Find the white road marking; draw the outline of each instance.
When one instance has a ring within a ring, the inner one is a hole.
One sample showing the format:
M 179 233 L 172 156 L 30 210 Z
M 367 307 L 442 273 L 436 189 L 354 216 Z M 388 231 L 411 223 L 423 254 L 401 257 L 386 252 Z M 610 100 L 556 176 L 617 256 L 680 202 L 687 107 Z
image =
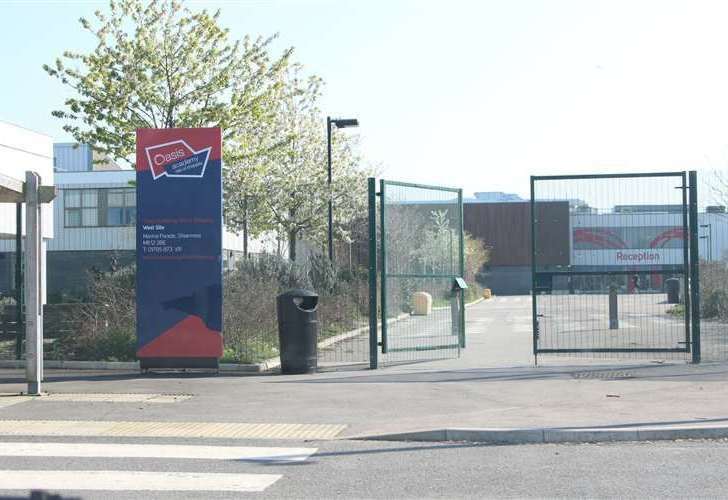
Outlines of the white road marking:
M 519 322 L 531 324 L 532 322 L 532 316 L 530 315 L 513 315 L 509 317 L 511 318 L 510 319 L 515 322 Z
M 476 319 L 468 319 L 467 322 L 468 324 L 489 323 L 493 322 L 495 321 L 495 317 L 489 316 L 483 316 L 485 317 L 480 317 Z
M 499 304 L 505 303 L 530 302 L 532 298 L 529 296 L 496 296 L 496 297 L 487 302 L 494 303 L 501 303 Z
M 33 399 L 33 396 L 24 396 L 13 394 L 0 394 L 0 408 L 5 408 L 17 404 L 29 401 Z
M 120 471 L 88 471 L 70 470 L 66 471 L 50 470 L 0 470 L 0 490 L 65 490 L 152 491 L 222 491 L 245 492 L 261 492 L 283 476 L 275 474 L 194 473 L 174 472 Z
M 316 452 L 317 448 L 256 447 L 177 445 L 94 443 L 5 442 L 0 445 L 0 456 L 81 457 L 128 458 L 153 458 L 219 460 L 256 461 L 303 462 Z
M 524 324 L 516 324 L 512 329 L 514 333 L 532 333 L 533 331 L 533 325 L 531 324 L 526 325 Z

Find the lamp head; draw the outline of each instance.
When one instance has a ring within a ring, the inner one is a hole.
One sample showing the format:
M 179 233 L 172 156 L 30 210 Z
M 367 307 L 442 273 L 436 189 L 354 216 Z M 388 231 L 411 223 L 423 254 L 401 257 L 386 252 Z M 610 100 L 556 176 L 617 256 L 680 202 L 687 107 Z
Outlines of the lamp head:
M 337 128 L 341 128 L 358 127 L 359 125 L 358 119 L 352 118 L 354 119 L 331 119 L 331 123 L 335 125 Z

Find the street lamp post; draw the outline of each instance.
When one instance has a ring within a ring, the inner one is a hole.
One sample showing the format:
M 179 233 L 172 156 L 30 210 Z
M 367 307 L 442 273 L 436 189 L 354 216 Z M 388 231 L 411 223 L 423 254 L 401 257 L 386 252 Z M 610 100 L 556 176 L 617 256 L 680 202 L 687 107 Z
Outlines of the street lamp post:
M 333 241 L 333 202 L 331 190 L 332 178 L 332 124 L 338 128 L 358 127 L 359 123 L 357 119 L 333 119 L 327 116 L 327 154 L 328 176 L 329 195 L 328 208 L 328 256 L 331 262 L 334 258 Z

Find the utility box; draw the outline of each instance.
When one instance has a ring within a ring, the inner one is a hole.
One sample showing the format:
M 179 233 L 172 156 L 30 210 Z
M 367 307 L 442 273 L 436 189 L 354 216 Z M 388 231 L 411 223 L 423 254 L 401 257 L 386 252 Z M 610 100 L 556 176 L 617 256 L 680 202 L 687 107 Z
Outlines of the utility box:
M 464 279 L 460 277 L 453 278 L 453 281 L 451 287 L 451 307 L 452 335 L 460 337 L 461 335 L 462 318 L 461 314 L 465 304 L 465 291 L 468 287 Z
M 282 374 L 296 374 L 315 373 L 317 368 L 317 342 L 319 330 L 319 325 L 317 317 L 318 295 L 311 291 L 300 289 L 293 289 L 277 296 L 277 312 L 279 332 L 281 370 Z
M 670 278 L 665 281 L 665 285 L 667 293 L 667 302 L 670 304 L 676 304 L 680 303 L 680 280 L 677 278 Z

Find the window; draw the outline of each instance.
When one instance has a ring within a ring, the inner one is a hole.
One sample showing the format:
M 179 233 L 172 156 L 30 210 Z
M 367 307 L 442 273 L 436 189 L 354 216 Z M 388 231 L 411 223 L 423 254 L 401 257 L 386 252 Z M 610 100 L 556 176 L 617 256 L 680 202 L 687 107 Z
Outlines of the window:
M 99 189 L 64 189 L 64 227 L 132 226 L 136 223 L 136 191 L 132 188 L 116 188 L 111 189 L 103 188 Z
M 64 191 L 64 207 L 65 211 L 64 218 L 65 227 L 81 227 L 98 226 L 98 190 L 94 189 L 70 189 Z
M 134 189 L 124 188 L 126 189 L 111 189 L 107 191 L 107 209 L 106 220 L 108 226 L 119 226 L 134 225 L 136 217 L 136 194 Z

